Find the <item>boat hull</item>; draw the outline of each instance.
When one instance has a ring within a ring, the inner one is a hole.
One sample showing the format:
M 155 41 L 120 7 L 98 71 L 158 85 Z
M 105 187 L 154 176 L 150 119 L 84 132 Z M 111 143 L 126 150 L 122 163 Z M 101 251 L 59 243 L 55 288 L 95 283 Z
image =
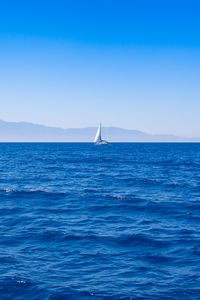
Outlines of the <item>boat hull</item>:
M 107 141 L 103 140 L 96 142 L 95 145 L 107 145 L 109 143 Z

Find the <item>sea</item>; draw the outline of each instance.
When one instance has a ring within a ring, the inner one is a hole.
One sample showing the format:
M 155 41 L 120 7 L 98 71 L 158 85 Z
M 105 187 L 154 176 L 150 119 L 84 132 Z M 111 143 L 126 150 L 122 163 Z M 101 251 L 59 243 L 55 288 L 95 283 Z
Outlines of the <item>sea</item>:
M 200 299 L 200 143 L 112 143 L 108 145 L 96 146 L 91 143 L 0 143 L 0 300 L 26 300 L 37 299 L 42 300 L 87 299 L 98 300 L 103 299 L 112 300 L 143 300 Z

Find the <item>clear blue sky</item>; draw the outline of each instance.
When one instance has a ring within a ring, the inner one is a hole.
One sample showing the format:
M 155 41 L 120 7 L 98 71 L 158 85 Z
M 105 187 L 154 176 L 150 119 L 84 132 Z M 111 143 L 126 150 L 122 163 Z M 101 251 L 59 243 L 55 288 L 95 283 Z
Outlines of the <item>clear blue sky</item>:
M 150 133 L 170 133 L 189 136 L 200 136 L 200 18 L 200 1 L 158 0 L 89 0 L 25 1 L 3 0 L 0 4 L 0 94 L 1 108 L 0 119 L 12 121 L 27 121 L 55 126 L 70 127 L 77 127 L 96 126 L 100 119 L 105 126 L 117 126 L 126 128 L 142 130 Z

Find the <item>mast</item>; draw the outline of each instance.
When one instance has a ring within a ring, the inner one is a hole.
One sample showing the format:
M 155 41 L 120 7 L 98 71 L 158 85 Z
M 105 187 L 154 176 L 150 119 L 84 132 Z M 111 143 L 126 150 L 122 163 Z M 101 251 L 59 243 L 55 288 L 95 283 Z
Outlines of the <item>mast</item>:
M 101 135 L 101 123 L 100 121 L 99 128 L 99 136 L 100 142 L 102 140 Z

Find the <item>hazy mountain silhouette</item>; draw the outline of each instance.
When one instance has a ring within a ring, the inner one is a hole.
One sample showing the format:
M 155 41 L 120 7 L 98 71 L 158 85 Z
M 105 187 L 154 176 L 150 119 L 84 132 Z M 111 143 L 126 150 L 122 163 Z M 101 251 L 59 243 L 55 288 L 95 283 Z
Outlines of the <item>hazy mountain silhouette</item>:
M 49 127 L 41 125 L 24 122 L 8 122 L 0 120 L 0 142 L 92 142 L 96 133 L 97 127 L 79 128 L 72 128 L 66 129 L 54 127 Z M 136 130 L 131 130 L 114 127 L 103 127 L 103 138 L 109 141 L 114 142 L 139 142 L 137 141 L 146 142 L 200 142 L 200 138 L 189 138 L 179 137 L 171 135 L 152 135 Z

